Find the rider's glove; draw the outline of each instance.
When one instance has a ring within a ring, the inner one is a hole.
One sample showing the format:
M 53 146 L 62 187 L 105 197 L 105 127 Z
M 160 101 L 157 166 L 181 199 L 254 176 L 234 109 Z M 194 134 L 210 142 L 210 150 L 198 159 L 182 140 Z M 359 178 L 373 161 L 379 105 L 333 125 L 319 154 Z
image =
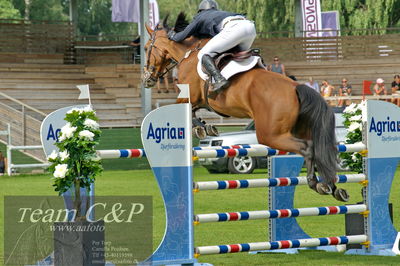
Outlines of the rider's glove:
M 168 37 L 171 41 L 172 40 L 176 33 L 174 30 L 170 30 L 168 33 Z

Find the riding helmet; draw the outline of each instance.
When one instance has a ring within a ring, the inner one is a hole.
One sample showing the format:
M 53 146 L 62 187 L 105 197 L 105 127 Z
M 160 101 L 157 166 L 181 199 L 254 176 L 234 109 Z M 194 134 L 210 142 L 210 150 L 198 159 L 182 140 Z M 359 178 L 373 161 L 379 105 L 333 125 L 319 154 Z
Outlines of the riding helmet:
M 198 9 L 198 13 L 199 12 L 203 10 L 212 9 L 217 9 L 218 11 L 218 3 L 216 1 L 212 0 L 202 0 L 199 5 Z

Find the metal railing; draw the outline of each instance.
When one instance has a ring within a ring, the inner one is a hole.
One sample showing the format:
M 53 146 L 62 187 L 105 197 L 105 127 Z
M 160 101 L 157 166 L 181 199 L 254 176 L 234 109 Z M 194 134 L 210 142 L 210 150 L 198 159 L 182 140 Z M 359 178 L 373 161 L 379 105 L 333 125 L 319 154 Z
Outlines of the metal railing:
M 40 130 L 41 122 L 47 114 L 14 98 L 0 91 L 0 122 L 5 128 L 10 122 L 10 133 L 13 137 L 13 142 L 9 138 L 5 139 L 0 137 L 0 141 L 8 145 L 22 146 L 37 145 L 41 143 L 40 138 Z M 47 161 L 43 151 L 30 151 L 24 151 L 24 153 L 42 162 Z
M 43 168 L 47 167 L 51 164 L 47 163 L 23 164 L 13 164 L 12 155 L 12 151 L 15 150 L 41 150 L 43 149 L 42 145 L 38 145 L 18 146 L 14 146 L 10 143 L 12 143 L 11 130 L 11 125 L 7 123 L 7 129 L 3 131 L 0 131 L 0 136 L 6 136 L 7 140 L 6 144 L 7 162 L 6 166 L 7 172 L 8 175 L 11 176 L 13 172 L 13 169 L 24 168 L 39 168 L 37 167 Z

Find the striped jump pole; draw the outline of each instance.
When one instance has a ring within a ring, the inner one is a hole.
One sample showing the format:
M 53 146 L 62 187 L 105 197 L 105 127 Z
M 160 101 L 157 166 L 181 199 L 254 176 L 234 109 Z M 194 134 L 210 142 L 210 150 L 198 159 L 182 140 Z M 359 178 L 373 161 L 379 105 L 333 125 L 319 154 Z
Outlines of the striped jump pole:
M 276 150 L 260 144 L 254 144 L 252 145 L 243 145 L 223 146 L 201 147 L 194 147 L 193 150 L 194 156 L 201 158 L 216 158 L 227 157 L 250 156 L 261 156 L 284 155 L 292 155 L 296 154 L 284 151 Z M 116 150 L 98 150 L 97 153 L 102 159 L 129 158 L 141 158 L 146 156 L 144 149 L 120 149 Z M 365 145 L 361 143 L 359 144 L 354 144 L 338 145 L 339 151 L 344 152 L 349 152 L 360 151 L 365 150 Z
M 250 148 L 246 148 L 218 149 L 196 150 L 193 151 L 194 155 L 199 158 L 218 158 L 231 157 L 248 156 L 252 157 L 261 156 L 286 155 L 293 155 L 296 153 L 285 152 L 287 151 L 281 151 L 263 146 L 264 147 Z
M 144 149 L 121 149 L 117 150 L 98 150 L 97 153 L 102 159 L 106 159 L 125 158 L 139 158 L 146 157 L 146 154 Z
M 354 235 L 352 236 L 339 236 L 335 237 L 313 238 L 293 240 L 287 240 L 267 242 L 262 242 L 246 243 L 229 245 L 209 246 L 203 246 L 195 248 L 195 256 L 217 254 L 244 252 L 266 250 L 271 250 L 293 248 L 309 247 L 324 246 L 346 244 L 367 244 L 368 239 L 366 235 Z
M 283 186 L 287 186 L 308 185 L 307 179 L 304 175 L 299 177 L 287 177 L 277 178 L 257 179 L 235 180 L 213 181 L 198 182 L 194 182 L 193 187 L 195 192 L 201 191 L 212 190 L 236 189 L 253 188 L 268 187 Z M 346 175 L 337 175 L 336 179 L 336 183 L 357 183 L 362 182 L 366 180 L 365 174 L 350 174 Z M 321 177 L 318 177 L 319 182 Z
M 245 148 L 243 149 L 254 148 L 268 148 L 267 146 L 260 144 L 248 144 L 244 145 L 240 145 L 222 146 L 215 146 L 197 147 L 193 147 L 193 150 L 208 150 L 225 149 L 240 149 Z
M 241 148 L 231 148 L 225 149 L 224 146 L 207 147 L 206 149 L 199 147 L 193 149 L 194 156 L 201 158 L 219 158 L 245 156 L 255 157 L 258 156 L 288 155 L 294 155 L 295 153 L 277 150 L 278 149 L 273 149 L 263 145 L 236 145 Z M 339 152 L 361 152 L 366 150 L 366 145 L 362 143 L 355 144 L 341 144 L 337 146 Z M 249 148 L 245 148 L 245 146 L 249 146 Z M 233 146 L 226 146 L 229 147 L 235 147 Z
M 249 144 L 247 145 L 239 145 L 223 146 L 219 146 L 195 147 L 192 149 L 196 151 L 201 150 L 210 150 L 229 149 L 251 149 L 249 148 L 260 149 L 266 148 L 270 149 L 269 147 L 261 144 Z M 339 144 L 337 147 L 340 153 L 341 152 L 355 152 L 364 150 L 367 148 L 365 144 L 361 143 L 357 143 L 353 144 Z M 287 153 L 282 151 L 280 151 L 285 154 Z
M 194 220 L 196 224 L 202 223 L 219 222 L 231 221 L 248 220 L 269 219 L 294 217 L 315 216 L 329 215 L 342 214 L 359 213 L 364 214 L 367 210 L 367 206 L 364 204 L 360 204 L 356 205 L 339 206 L 319 207 L 315 207 L 303 208 L 291 209 L 269 210 L 253 211 L 237 212 L 221 213 L 201 214 L 195 215 Z
M 364 144 L 360 142 L 361 143 L 349 144 L 341 144 L 337 145 L 338 151 L 341 152 L 346 152 L 350 153 L 355 152 L 363 152 L 367 150 L 367 146 Z

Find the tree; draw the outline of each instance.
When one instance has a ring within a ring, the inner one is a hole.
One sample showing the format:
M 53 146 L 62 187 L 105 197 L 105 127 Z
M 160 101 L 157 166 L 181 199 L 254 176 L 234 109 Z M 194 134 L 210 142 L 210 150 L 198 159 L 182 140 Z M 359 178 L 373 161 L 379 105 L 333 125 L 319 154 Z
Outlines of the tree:
M 322 10 L 326 11 L 331 10 L 337 10 L 339 13 L 341 29 L 383 29 L 399 25 L 400 13 L 400 1 L 396 0 L 338 0 L 321 1 Z M 364 34 L 369 32 L 362 31 L 353 31 L 348 34 Z
M 340 24 L 342 29 L 348 29 L 383 28 L 400 26 L 400 0 L 320 0 L 322 11 L 338 10 L 340 17 Z M 234 0 L 217 0 L 221 9 L 233 12 L 242 13 L 255 22 L 257 31 L 261 33 L 283 31 L 294 32 L 295 10 L 296 0 Z M 132 36 L 137 34 L 137 23 L 111 23 L 111 0 L 78 0 L 78 35 L 119 35 L 128 34 Z M 14 10 L 11 16 L 19 15 L 14 12 L 16 8 L 23 17 L 40 20 L 68 20 L 69 14 L 69 0 L 0 0 L 0 10 L 6 10 L 7 14 Z M 180 11 L 185 11 L 189 20 L 197 13 L 197 8 L 200 0 L 158 0 L 161 20 L 169 13 L 171 26 Z M 353 31 L 348 34 L 363 34 L 363 31 Z M 10 7 L 11 2 L 15 7 Z M 271 36 L 277 36 L 276 32 Z M 2 17 L 6 15 L 0 13 Z
M 64 21 L 68 20 L 68 13 L 66 13 L 62 2 L 66 1 L 54 0 L 12 0 L 14 5 L 19 11 L 23 17 L 27 20 L 35 20 L 58 21 Z
M 11 1 L 12 0 L 0 0 L 0 18 L 3 19 L 21 19 L 21 15 L 18 9 L 16 9 Z

